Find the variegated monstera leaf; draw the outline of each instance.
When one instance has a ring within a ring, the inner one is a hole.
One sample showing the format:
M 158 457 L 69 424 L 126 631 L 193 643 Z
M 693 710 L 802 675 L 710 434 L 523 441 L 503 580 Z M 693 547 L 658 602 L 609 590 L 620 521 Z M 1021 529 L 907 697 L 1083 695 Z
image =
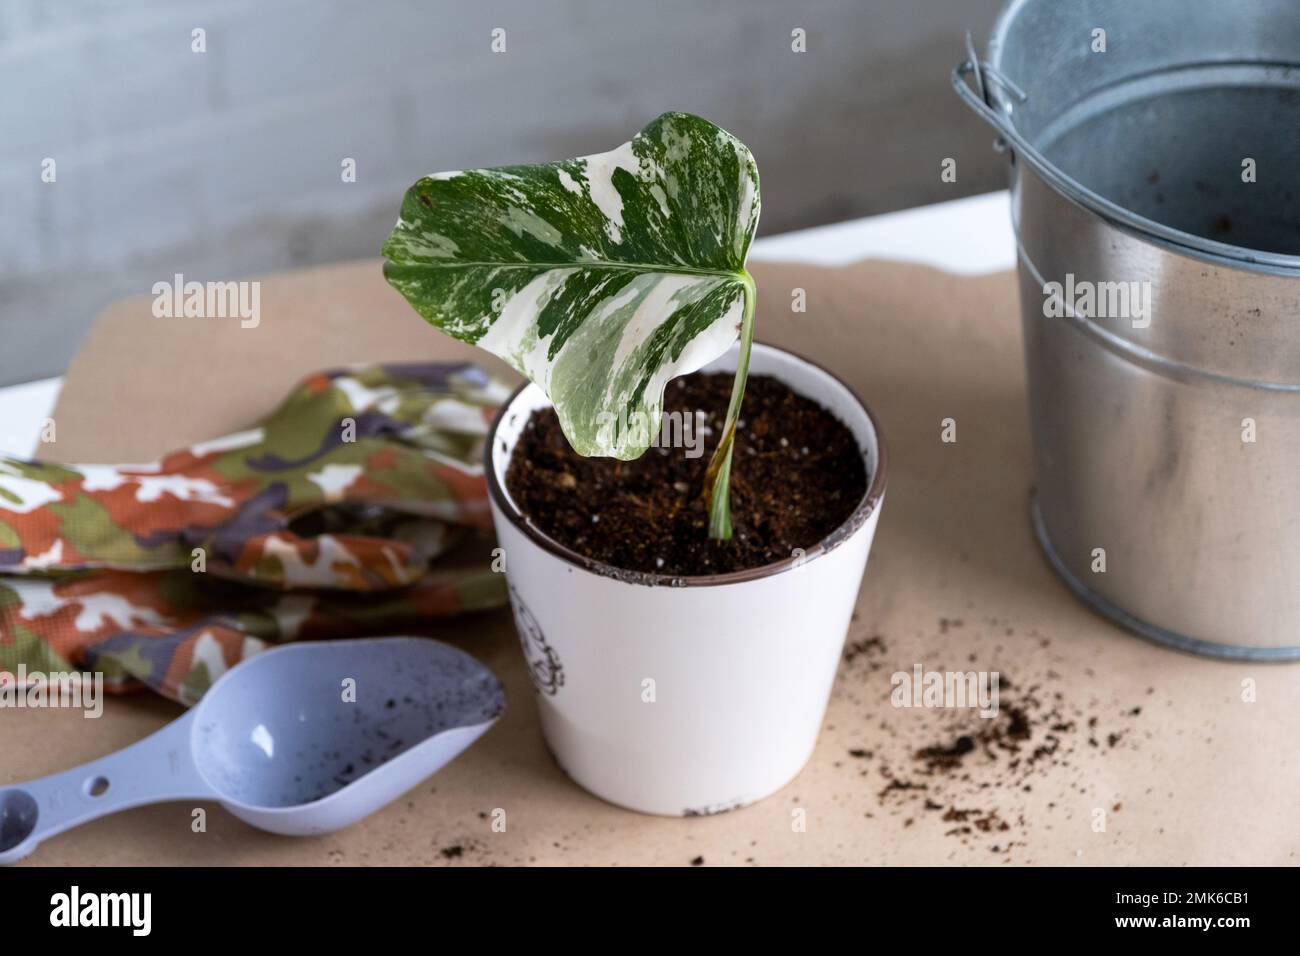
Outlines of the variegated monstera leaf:
M 759 215 L 759 178 L 751 152 L 731 134 L 696 116 L 668 112 L 614 151 L 555 163 L 442 173 L 421 179 L 406 193 L 397 225 L 384 246 L 385 275 L 423 317 L 447 333 L 496 354 L 545 390 L 573 447 L 578 453 L 630 459 L 640 456 L 658 433 L 665 385 L 671 378 L 696 370 L 725 352 L 742 328 L 748 345 L 755 293 L 744 263 Z

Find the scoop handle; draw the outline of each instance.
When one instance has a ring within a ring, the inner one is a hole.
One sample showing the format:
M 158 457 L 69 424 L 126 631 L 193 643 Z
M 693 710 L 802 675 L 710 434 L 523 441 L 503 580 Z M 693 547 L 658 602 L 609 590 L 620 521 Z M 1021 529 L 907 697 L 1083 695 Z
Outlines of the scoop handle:
M 195 768 L 190 739 L 194 716 L 193 709 L 158 732 L 112 754 L 67 771 L 0 789 L 0 864 L 13 863 L 31 853 L 42 840 L 99 817 L 144 804 L 181 799 L 200 799 L 216 796 Z

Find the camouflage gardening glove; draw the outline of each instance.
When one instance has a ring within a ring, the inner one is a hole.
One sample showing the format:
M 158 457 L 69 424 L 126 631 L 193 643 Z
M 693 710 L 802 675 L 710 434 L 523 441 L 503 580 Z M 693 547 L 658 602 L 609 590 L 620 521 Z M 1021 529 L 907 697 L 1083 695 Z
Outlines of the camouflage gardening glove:
M 430 562 L 491 527 L 479 451 L 504 388 L 473 365 L 409 364 L 334 371 L 310 376 L 261 424 L 247 431 L 191 447 L 150 466 L 59 466 L 0 458 L 0 671 L 48 671 L 93 666 L 117 689 L 140 682 L 176 699 L 192 703 L 223 670 L 273 641 L 356 635 L 505 603 L 504 582 L 485 563 L 431 569 Z

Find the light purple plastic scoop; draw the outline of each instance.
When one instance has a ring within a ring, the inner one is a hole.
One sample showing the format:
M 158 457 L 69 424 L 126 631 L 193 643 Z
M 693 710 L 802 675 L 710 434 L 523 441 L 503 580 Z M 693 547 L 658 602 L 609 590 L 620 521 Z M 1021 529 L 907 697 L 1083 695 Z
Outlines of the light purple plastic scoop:
M 322 834 L 354 823 L 401 795 L 449 762 L 485 732 L 504 711 L 504 692 L 496 677 L 473 657 L 448 645 L 424 638 L 397 637 L 289 644 L 255 656 L 222 675 L 194 708 L 159 732 L 120 751 L 67 772 L 0 789 L 0 865 L 28 856 L 42 840 L 95 818 L 140 805 L 173 800 L 217 800 L 235 816 L 263 830 L 290 835 Z

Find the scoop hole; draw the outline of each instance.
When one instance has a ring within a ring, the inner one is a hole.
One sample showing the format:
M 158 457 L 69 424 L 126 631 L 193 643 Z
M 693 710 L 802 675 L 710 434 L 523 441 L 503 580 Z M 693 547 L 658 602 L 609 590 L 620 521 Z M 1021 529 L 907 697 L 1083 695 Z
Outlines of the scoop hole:
M 99 797 L 108 791 L 110 785 L 108 779 L 102 776 L 88 779 L 85 786 L 85 793 L 91 797 Z

